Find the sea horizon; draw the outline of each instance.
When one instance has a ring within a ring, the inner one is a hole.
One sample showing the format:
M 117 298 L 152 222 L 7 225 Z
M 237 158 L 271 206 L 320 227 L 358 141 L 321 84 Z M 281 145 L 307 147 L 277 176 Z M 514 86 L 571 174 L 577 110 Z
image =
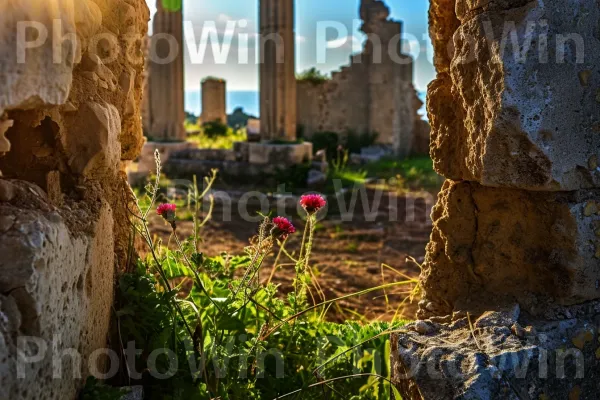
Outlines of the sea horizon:
M 259 111 L 260 107 L 259 102 L 259 91 L 228 91 L 226 96 L 227 106 L 227 113 L 231 114 L 235 109 L 239 107 L 243 108 L 244 112 L 254 116 L 259 117 Z M 199 116 L 201 113 L 201 99 L 200 90 L 185 91 L 185 107 L 186 111 Z M 425 104 L 426 92 L 417 92 L 420 98 Z M 425 106 L 419 110 L 419 114 L 426 118 Z

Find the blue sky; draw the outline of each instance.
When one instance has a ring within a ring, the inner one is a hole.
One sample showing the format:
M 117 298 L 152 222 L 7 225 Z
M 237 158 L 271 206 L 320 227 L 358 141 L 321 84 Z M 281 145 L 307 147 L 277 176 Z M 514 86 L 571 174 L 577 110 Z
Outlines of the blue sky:
M 195 57 L 186 49 L 186 90 L 197 90 L 201 79 L 209 75 L 221 77 L 227 80 L 229 91 L 255 91 L 258 87 L 258 66 L 255 58 L 256 50 L 255 41 L 258 23 L 258 0 L 184 0 L 184 17 L 188 25 L 188 36 L 194 37 L 196 48 L 206 43 L 206 52 L 195 50 Z M 350 55 L 354 52 L 359 52 L 363 36 L 357 29 L 360 23 L 358 19 L 359 0 L 296 0 L 297 70 L 301 71 L 314 66 L 325 72 L 331 72 L 348 63 Z M 416 58 L 415 69 L 415 83 L 418 90 L 423 91 L 428 83 L 434 76 L 434 71 L 431 61 L 431 45 L 427 36 L 427 11 L 430 0 L 386 0 L 392 11 L 392 18 L 403 21 L 406 40 L 405 47 Z M 228 34 L 231 39 L 229 51 L 220 62 L 211 49 L 212 43 L 209 36 L 211 30 L 218 36 L 220 46 L 224 43 L 224 39 Z M 249 58 L 247 62 L 240 61 L 239 52 L 248 50 Z M 147 0 L 153 14 L 156 0 Z M 327 31 L 322 28 L 329 25 Z

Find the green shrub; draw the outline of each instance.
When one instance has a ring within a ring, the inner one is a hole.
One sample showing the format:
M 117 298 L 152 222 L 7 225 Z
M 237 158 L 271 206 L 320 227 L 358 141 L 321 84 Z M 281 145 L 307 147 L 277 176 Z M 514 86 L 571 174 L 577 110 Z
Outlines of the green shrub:
M 323 73 L 316 68 L 314 67 L 304 71 L 297 75 L 297 81 L 305 81 L 309 82 L 313 84 L 320 84 L 325 82 L 331 79 L 327 75 Z
M 202 130 L 204 135 L 209 138 L 213 139 L 219 137 L 227 136 L 229 132 L 229 129 L 227 125 L 219 121 L 213 121 L 211 122 L 207 122 L 202 125 Z

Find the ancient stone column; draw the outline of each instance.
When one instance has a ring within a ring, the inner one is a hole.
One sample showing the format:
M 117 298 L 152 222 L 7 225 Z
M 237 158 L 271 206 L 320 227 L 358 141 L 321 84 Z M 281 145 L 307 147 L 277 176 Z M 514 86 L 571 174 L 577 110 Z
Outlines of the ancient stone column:
M 294 9 L 294 0 L 260 0 L 260 33 L 261 37 L 260 50 L 260 103 L 261 135 L 263 140 L 287 140 L 294 141 L 296 137 L 296 100 L 295 54 Z
M 186 134 L 184 127 L 185 114 L 184 107 L 184 58 L 183 35 L 183 21 L 182 10 L 175 11 L 167 10 L 163 7 L 162 0 L 157 0 L 157 10 L 153 22 L 153 35 L 150 41 L 149 62 L 149 94 L 149 114 L 148 121 L 150 125 L 146 128 L 146 132 L 152 140 L 167 141 L 180 141 L 185 140 Z
M 430 30 L 435 50 L 437 77 L 429 86 L 428 108 L 432 129 L 431 153 L 438 172 L 448 178 L 432 214 L 434 226 L 420 280 L 424 295 L 418 315 L 420 320 L 392 340 L 395 381 L 406 399 L 596 399 L 600 390 L 600 358 L 598 324 L 600 316 L 600 85 L 600 7 L 596 0 L 553 0 L 493 2 L 474 2 L 463 0 L 433 0 L 430 9 Z
M 208 78 L 202 81 L 202 110 L 201 119 L 202 123 L 215 122 L 217 121 L 226 124 L 227 123 L 226 102 L 226 81 L 222 79 L 212 78 Z

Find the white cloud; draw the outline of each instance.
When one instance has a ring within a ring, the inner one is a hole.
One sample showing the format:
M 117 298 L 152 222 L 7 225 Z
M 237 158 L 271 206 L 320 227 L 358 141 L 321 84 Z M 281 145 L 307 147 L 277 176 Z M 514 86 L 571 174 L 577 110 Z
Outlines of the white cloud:
M 307 39 L 306 38 L 306 37 L 300 35 L 296 35 L 296 42 L 299 44 L 305 43 Z

